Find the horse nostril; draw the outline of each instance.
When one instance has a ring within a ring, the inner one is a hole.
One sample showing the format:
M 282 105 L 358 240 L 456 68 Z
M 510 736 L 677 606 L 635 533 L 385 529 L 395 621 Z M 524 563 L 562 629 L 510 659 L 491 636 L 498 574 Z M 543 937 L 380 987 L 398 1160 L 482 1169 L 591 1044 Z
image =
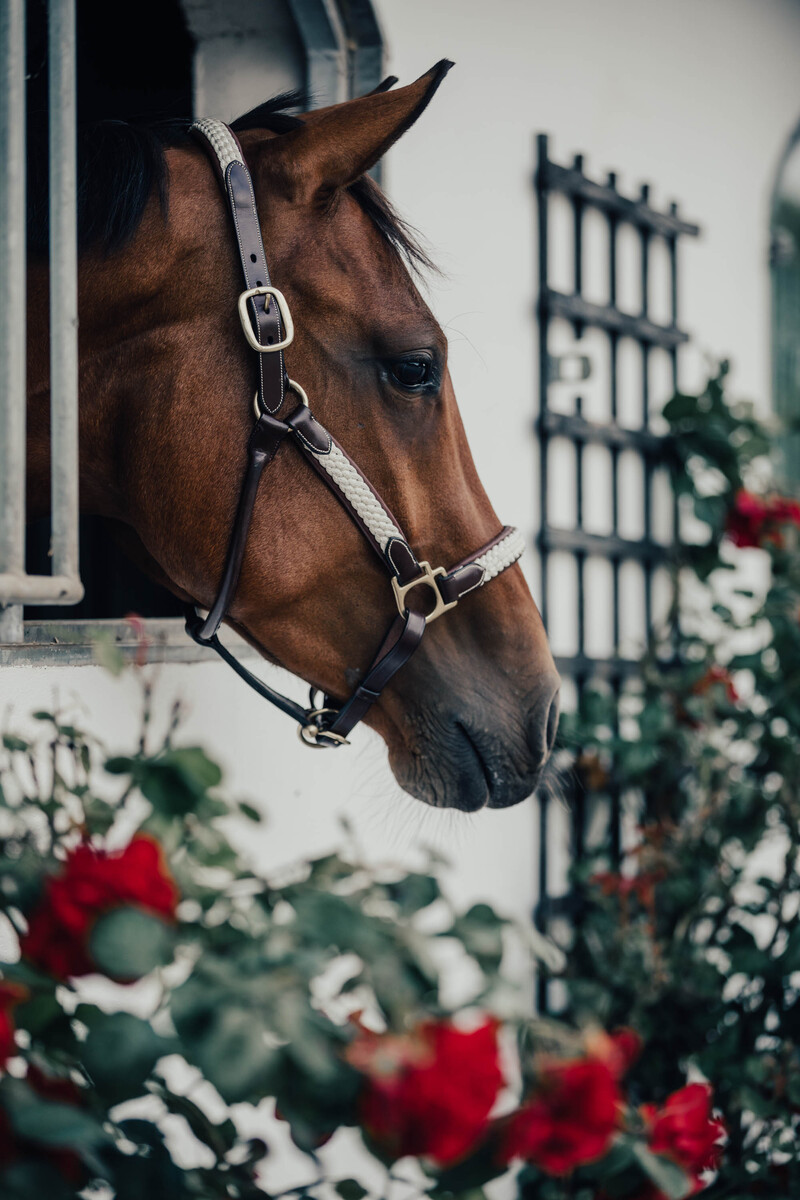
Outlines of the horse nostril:
M 558 680 L 547 684 L 543 687 L 536 705 L 531 714 L 529 729 L 529 745 L 538 765 L 543 764 L 552 751 L 558 729 L 560 692 Z
M 552 751 L 558 728 L 560 712 L 560 690 L 557 690 L 551 702 L 547 716 L 546 733 L 546 743 L 548 755 Z

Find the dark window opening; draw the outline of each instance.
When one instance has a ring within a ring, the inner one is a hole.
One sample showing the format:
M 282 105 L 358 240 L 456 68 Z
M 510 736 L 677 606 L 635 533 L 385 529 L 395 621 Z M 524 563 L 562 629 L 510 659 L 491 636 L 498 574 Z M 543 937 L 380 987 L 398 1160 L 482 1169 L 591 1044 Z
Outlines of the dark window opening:
M 157 121 L 189 116 L 192 112 L 192 73 L 193 45 L 178 0 L 143 0 L 122 10 L 104 0 L 77 0 L 77 59 L 79 124 L 91 124 L 100 120 Z M 45 620 L 119 618 L 133 611 L 145 617 L 179 616 L 182 604 L 167 591 L 149 580 L 132 564 L 115 541 L 110 524 L 99 517 L 85 516 L 80 521 L 80 570 L 85 589 L 85 599 L 75 607 L 26 606 L 25 619 Z M 28 145 L 46 145 L 47 111 L 46 8 L 44 0 L 33 0 L 27 4 L 28 74 Z M 27 538 L 27 568 L 29 572 L 49 574 L 50 520 L 31 522 Z

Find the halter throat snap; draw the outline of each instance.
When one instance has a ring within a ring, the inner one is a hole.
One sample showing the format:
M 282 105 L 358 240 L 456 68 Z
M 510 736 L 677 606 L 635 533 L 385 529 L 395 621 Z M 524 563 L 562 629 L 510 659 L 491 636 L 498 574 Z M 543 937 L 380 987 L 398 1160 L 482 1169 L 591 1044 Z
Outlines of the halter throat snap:
M 298 733 L 304 744 L 319 749 L 348 744 L 347 736 L 418 647 L 428 625 L 517 561 L 524 550 L 524 540 L 517 529 L 505 526 L 494 539 L 449 570 L 418 560 L 390 509 L 335 438 L 312 415 L 304 389 L 286 375 L 283 351 L 292 344 L 295 324 L 284 294 L 272 285 L 265 256 L 252 181 L 238 140 L 230 128 L 216 119 L 203 119 L 190 127 L 214 165 L 231 214 L 245 285 L 236 303 L 244 335 L 256 358 L 257 388 L 253 401 L 256 421 L 248 439 L 247 462 L 228 545 L 223 572 L 214 603 L 205 617 L 196 605 L 186 606 L 186 631 L 197 644 L 213 649 L 253 690 L 298 722 Z M 290 440 L 314 468 L 365 537 L 389 576 L 398 611 L 360 684 L 342 705 L 312 688 L 307 708 L 274 690 L 246 668 L 220 641 L 217 633 L 237 590 L 260 478 L 284 442 Z M 299 401 L 289 415 L 279 417 L 288 392 Z

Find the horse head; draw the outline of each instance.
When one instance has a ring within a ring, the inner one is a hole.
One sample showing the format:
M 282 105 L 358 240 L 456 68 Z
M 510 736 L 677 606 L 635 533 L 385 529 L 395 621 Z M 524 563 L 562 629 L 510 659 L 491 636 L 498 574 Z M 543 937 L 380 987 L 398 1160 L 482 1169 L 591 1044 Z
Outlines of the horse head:
M 316 414 L 389 504 L 419 558 L 449 566 L 495 536 L 501 527 L 472 464 L 448 369 L 446 338 L 416 286 L 406 259 L 415 246 L 367 171 L 418 118 L 451 65 L 442 62 L 409 87 L 382 91 L 293 119 L 264 106 L 235 125 L 254 184 L 262 235 L 272 276 L 289 303 L 297 332 L 285 354 L 288 374 L 302 385 Z M 186 138 L 165 147 L 138 225 L 126 244 L 111 251 L 98 244 L 80 256 L 82 506 L 122 523 L 133 556 L 178 595 L 210 607 L 220 580 L 253 420 L 254 364 L 236 313 L 241 283 L 232 229 L 207 154 Z M 557 721 L 558 680 L 540 619 L 519 567 L 514 566 L 428 628 L 419 650 L 373 707 L 367 720 L 385 739 L 394 776 L 405 790 L 431 804 L 471 810 L 512 805 L 531 793 L 552 747 Z M 394 611 L 392 591 L 356 528 L 300 455 L 281 449 L 260 483 L 239 581 L 227 620 L 266 657 L 335 697 L 347 697 L 367 667 Z M 486 410 L 496 416 L 497 397 L 488 397 Z

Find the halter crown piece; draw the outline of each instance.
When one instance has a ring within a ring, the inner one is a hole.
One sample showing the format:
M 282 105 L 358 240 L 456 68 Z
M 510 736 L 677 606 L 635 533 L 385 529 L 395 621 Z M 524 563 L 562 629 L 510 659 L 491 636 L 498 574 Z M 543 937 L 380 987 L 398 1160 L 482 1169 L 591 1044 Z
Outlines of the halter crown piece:
M 218 594 L 206 617 L 193 604 L 186 608 L 186 630 L 196 643 L 214 649 L 257 693 L 297 720 L 302 742 L 318 748 L 347 744 L 347 735 L 369 710 L 396 672 L 406 663 L 420 643 L 427 624 L 454 607 L 468 593 L 486 584 L 519 559 L 524 550 L 524 540 L 518 530 L 505 526 L 495 538 L 449 570 L 418 560 L 390 510 L 333 436 L 312 416 L 304 389 L 286 375 L 283 351 L 293 340 L 294 328 L 286 297 L 271 284 L 264 251 L 252 182 L 240 145 L 233 131 L 220 120 L 202 119 L 191 127 L 214 163 L 231 213 L 245 282 L 237 303 L 244 336 L 257 358 L 258 386 L 254 401 L 256 420 L 248 440 L 248 458 Z M 259 482 L 263 471 L 287 437 L 302 452 L 359 528 L 388 573 L 399 611 L 358 687 L 341 707 L 328 696 L 317 702 L 318 690 L 312 687 L 308 709 L 270 688 L 242 665 L 218 639 L 218 630 L 237 588 Z M 426 614 L 407 608 L 407 596 L 418 587 L 427 588 L 434 607 Z M 283 419 L 277 416 L 290 391 L 300 403 Z

